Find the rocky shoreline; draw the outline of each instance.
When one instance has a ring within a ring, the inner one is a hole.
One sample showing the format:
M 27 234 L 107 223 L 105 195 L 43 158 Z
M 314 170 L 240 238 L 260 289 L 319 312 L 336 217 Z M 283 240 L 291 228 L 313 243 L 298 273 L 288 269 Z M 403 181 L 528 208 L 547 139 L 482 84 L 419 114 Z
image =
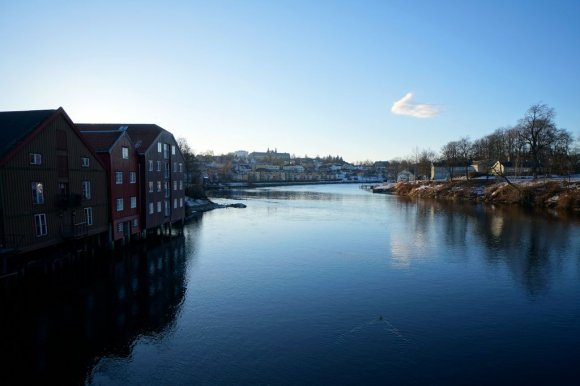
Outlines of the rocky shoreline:
M 219 204 L 214 202 L 207 198 L 201 198 L 195 199 L 188 197 L 185 202 L 186 206 L 186 218 L 192 218 L 200 215 L 205 212 L 215 209 L 226 208 L 246 208 L 246 205 L 242 203 L 226 204 Z
M 512 204 L 530 207 L 548 208 L 571 212 L 580 213 L 580 181 L 556 180 L 522 180 L 506 182 L 499 182 L 495 180 L 478 179 L 443 182 L 427 181 L 388 183 L 373 187 L 372 192 L 377 193 L 387 193 L 410 197 L 481 202 L 496 204 Z

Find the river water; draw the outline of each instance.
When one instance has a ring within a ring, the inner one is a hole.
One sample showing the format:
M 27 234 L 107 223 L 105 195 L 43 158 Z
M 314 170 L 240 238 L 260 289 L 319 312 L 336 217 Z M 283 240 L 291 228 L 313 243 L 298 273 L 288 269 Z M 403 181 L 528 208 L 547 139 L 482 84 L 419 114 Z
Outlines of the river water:
M 530 385 L 580 385 L 580 222 L 546 213 L 534 214 L 510 208 L 428 201 L 408 201 L 394 196 L 370 194 L 354 185 L 321 185 L 238 190 L 229 194 L 247 205 L 247 209 L 217 209 L 186 225 L 183 236 L 155 244 L 149 243 L 115 255 L 96 257 L 30 283 L 3 298 L 0 335 L 4 359 L 0 363 L 0 385 L 39 383 L 103 385 Z

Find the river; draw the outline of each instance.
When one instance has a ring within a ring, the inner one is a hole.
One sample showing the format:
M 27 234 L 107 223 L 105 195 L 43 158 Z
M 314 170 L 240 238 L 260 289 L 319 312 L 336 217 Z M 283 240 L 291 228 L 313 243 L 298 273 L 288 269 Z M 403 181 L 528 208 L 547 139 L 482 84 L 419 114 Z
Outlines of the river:
M 217 209 L 186 225 L 183 236 L 135 247 L 115 255 L 98 256 L 27 284 L 2 298 L 0 322 L 3 357 L 0 366 L 0 385 L 37 383 L 104 385 L 381 385 L 553 385 L 580 384 L 580 223 L 577 218 L 563 219 L 549 213 L 528 213 L 519 209 L 470 204 L 404 200 L 396 196 L 372 194 L 353 185 L 321 185 L 248 189 L 229 192 L 230 199 L 214 198 L 217 202 L 231 203 L 241 199 L 247 209 Z

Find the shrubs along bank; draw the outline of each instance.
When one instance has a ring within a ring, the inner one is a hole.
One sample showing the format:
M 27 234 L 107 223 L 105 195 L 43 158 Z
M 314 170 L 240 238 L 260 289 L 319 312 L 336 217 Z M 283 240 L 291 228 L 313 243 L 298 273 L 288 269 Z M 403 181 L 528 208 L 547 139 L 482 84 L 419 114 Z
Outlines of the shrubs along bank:
M 580 213 L 580 181 L 555 180 L 551 181 L 539 180 L 516 181 L 511 183 L 477 179 L 473 180 L 462 180 L 446 182 L 440 182 L 428 181 L 389 183 L 373 187 L 373 193 L 390 193 L 409 197 L 454 200 L 464 200 L 476 202 L 484 202 L 496 204 L 513 204 L 530 207 L 540 207 Z

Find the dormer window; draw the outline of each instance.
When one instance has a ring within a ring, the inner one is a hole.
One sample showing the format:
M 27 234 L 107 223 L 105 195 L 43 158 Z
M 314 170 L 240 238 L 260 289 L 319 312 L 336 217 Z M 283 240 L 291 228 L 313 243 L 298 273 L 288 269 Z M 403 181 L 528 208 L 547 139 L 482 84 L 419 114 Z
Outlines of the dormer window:
M 81 157 L 81 167 L 87 168 L 88 166 L 89 168 L 89 158 L 87 157 Z
M 125 159 L 129 159 L 129 151 L 128 147 L 122 147 L 122 158 Z

